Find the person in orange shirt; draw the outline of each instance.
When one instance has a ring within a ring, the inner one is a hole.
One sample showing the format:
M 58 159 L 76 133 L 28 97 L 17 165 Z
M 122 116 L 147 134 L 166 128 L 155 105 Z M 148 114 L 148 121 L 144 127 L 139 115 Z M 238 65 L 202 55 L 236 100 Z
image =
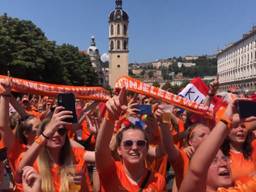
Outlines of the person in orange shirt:
M 27 150 L 27 146 L 33 143 L 40 120 L 34 117 L 28 115 L 22 107 L 18 103 L 11 93 L 11 89 L 10 85 L 11 83 L 10 79 L 0 82 L 1 84 L 2 93 L 0 96 L 0 109 L 1 113 L 0 118 L 0 131 L 2 138 L 2 143 L 6 146 L 7 150 L 7 154 L 10 165 L 12 169 L 13 175 L 16 181 L 15 172 L 16 168 L 15 163 L 17 159 L 21 153 Z M 9 120 L 9 103 L 11 103 L 15 109 L 19 114 L 23 120 L 18 120 L 17 116 L 11 120 L 16 121 L 15 131 L 11 130 Z
M 121 158 L 121 162 L 115 162 L 111 155 L 111 151 L 109 147 L 110 141 L 114 131 L 115 122 L 118 120 L 122 111 L 122 106 L 125 105 L 125 90 L 123 87 L 117 97 L 117 95 L 107 101 L 106 105 L 107 111 L 99 130 L 96 142 L 96 167 L 99 173 L 101 184 L 101 191 L 111 192 L 128 191 L 164 191 L 165 187 L 165 180 L 163 176 L 158 173 L 154 173 L 146 168 L 145 161 L 148 148 L 148 142 L 143 129 L 134 126 L 129 126 L 120 130 L 116 137 L 118 147 L 117 148 L 118 153 Z
M 255 175 L 250 178 L 245 182 L 234 185 L 231 176 L 230 162 L 228 157 L 224 155 L 220 148 L 225 138 L 229 133 L 233 125 L 238 123 L 241 121 L 246 121 L 250 119 L 245 119 L 241 120 L 234 117 L 234 102 L 230 102 L 224 114 L 208 136 L 200 145 L 193 156 L 190 162 L 190 166 L 187 174 L 182 182 L 179 192 L 244 192 L 255 192 L 256 186 L 256 177 Z
M 242 177 L 249 175 L 254 172 L 256 171 L 256 156 L 255 158 L 256 147 L 253 136 L 252 132 L 247 130 L 244 122 L 242 122 L 237 125 L 232 127 L 232 128 L 227 138 L 224 142 L 224 146 L 223 147 L 225 154 L 230 156 L 231 163 L 232 179 L 235 181 Z
M 187 147 L 185 148 L 178 148 L 174 143 L 174 141 L 170 133 L 170 131 L 169 124 L 163 123 L 162 122 L 162 126 L 160 128 L 160 134 L 163 145 L 168 156 L 168 159 L 175 173 L 175 178 L 176 186 L 174 183 L 173 187 L 173 191 L 177 191 L 179 188 L 184 177 L 187 173 L 189 165 L 190 159 L 202 141 L 205 140 L 210 132 L 210 128 L 206 125 L 203 123 L 196 123 L 192 125 L 188 128 L 189 132 L 187 140 Z M 157 117 L 158 116 L 160 122 L 163 115 L 161 115 L 165 112 L 159 107 L 156 112 Z
M 22 103 L 21 103 L 27 114 L 40 118 L 41 113 L 39 112 L 38 111 L 36 107 L 30 103 L 29 98 L 27 95 L 24 95 L 22 99 Z
M 38 172 L 42 177 L 41 191 L 45 192 L 56 191 L 56 192 L 81 191 L 92 191 L 88 180 L 81 179 L 87 175 L 86 161 L 85 161 L 88 157 L 87 152 L 83 148 L 79 147 L 72 147 L 70 143 L 71 142 L 67 135 L 67 126 L 71 126 L 72 124 L 65 121 L 66 118 L 72 118 L 72 112 L 65 110 L 62 106 L 57 106 L 54 111 L 51 119 L 47 119 L 43 121 L 40 127 L 40 133 L 31 146 L 28 151 L 21 155 L 17 173 L 21 176 L 23 168 L 26 166 L 33 166 Z

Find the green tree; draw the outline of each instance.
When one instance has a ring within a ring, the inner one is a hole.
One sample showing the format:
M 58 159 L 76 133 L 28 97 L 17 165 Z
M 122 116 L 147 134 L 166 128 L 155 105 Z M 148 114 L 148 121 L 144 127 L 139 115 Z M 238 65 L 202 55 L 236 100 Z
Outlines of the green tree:
M 149 72 L 148 70 L 148 74 L 149 78 L 153 78 L 154 76 L 154 72 L 150 70 Z
M 159 88 L 160 86 L 159 82 L 155 81 L 155 83 L 154 81 L 152 85 Z
M 88 56 L 82 55 L 76 47 L 69 45 L 65 45 L 57 46 L 54 41 L 49 41 L 40 28 L 39 28 L 30 21 L 20 20 L 16 18 L 11 18 L 6 15 L 0 16 L 0 74 L 6 74 L 8 69 L 13 77 L 18 77 L 32 80 L 56 83 L 79 85 L 91 85 L 97 82 L 97 76 L 92 67 Z
M 43 73 L 45 69 L 46 62 L 50 62 L 54 64 L 56 58 L 51 57 L 49 60 L 49 55 L 52 50 L 54 50 L 54 44 L 48 41 L 43 32 L 32 23 L 33 22 L 9 18 L 6 14 L 0 18 L 0 59 L 2 67 L 0 72 L 6 74 L 7 69 L 10 70 L 12 75 L 23 78 L 28 77 L 33 80 L 43 80 Z
M 171 87 L 171 85 L 169 81 L 167 81 L 162 87 L 163 90 L 169 90 Z
M 68 44 L 64 44 L 62 45 L 57 47 L 56 50 L 57 54 L 60 58 L 61 62 L 61 64 L 63 67 L 63 77 L 64 83 L 72 85 L 93 85 L 97 84 L 97 74 L 96 74 L 91 66 L 91 63 L 89 57 L 80 53 L 78 48 Z
M 145 69 L 143 69 L 140 73 L 141 76 L 144 76 L 145 74 Z

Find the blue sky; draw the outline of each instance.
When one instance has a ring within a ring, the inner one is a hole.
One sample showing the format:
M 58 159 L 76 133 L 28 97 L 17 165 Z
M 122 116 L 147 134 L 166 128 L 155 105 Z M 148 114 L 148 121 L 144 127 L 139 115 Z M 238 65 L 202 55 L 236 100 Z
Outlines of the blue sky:
M 241 38 L 242 34 L 250 30 L 253 25 L 256 25 L 255 0 L 123 0 L 123 7 L 128 13 L 130 18 L 129 29 L 129 62 L 143 62 L 152 61 L 161 58 L 166 58 L 174 56 L 196 55 L 207 54 L 214 54 L 218 48 L 222 48 L 227 44 L 237 40 Z M 77 46 L 82 50 L 86 50 L 90 43 L 90 36 L 95 35 L 97 45 L 101 53 L 107 52 L 108 46 L 108 15 L 115 6 L 115 0 L 0 0 L 0 12 L 1 16 L 5 12 L 10 16 L 30 20 L 44 31 L 49 40 L 55 40 L 58 44 L 67 43 Z

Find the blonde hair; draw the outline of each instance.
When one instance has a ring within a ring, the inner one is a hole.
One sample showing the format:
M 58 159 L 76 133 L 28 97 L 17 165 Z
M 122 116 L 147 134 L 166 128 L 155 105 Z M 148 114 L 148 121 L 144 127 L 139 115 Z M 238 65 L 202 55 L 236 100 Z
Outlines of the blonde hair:
M 68 136 L 66 134 L 65 142 L 60 152 L 59 163 L 60 161 L 60 173 L 59 171 L 60 179 L 60 191 L 63 192 L 69 192 L 69 175 L 76 172 L 75 171 L 75 170 L 71 168 L 73 164 L 74 160 L 74 156 Z M 54 186 L 53 179 L 51 175 L 50 168 L 51 170 L 50 163 L 50 158 L 49 153 L 46 146 L 45 145 L 39 154 L 38 159 L 39 174 L 40 173 L 42 179 L 41 188 L 43 192 L 53 192 L 55 191 Z M 47 121 L 42 122 L 42 124 L 40 127 L 40 131 L 43 131 L 44 127 L 48 124 L 49 120 L 45 120 Z

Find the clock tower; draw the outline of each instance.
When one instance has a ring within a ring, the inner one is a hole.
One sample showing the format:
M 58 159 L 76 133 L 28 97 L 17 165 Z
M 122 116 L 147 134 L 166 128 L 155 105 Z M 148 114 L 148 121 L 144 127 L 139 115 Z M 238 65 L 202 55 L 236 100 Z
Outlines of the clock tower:
M 128 15 L 122 8 L 122 0 L 115 0 L 116 5 L 115 10 L 110 13 L 109 18 L 109 85 L 113 88 L 117 79 L 124 75 L 128 75 L 128 27 L 129 19 Z

